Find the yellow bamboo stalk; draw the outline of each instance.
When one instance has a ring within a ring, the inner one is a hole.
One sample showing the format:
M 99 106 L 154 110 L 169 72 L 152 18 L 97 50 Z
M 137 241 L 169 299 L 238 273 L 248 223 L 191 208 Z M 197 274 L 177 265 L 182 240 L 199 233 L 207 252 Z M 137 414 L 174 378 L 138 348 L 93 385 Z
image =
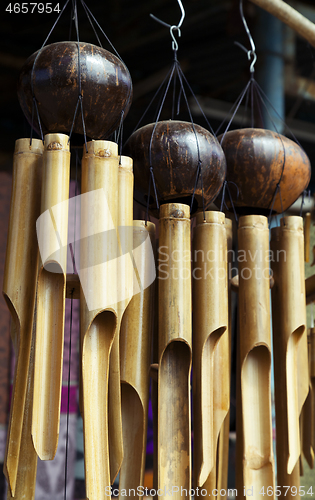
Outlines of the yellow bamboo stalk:
M 117 328 L 117 258 L 119 254 L 117 231 L 118 207 L 118 145 L 109 141 L 90 141 L 88 145 L 88 152 L 84 151 L 82 163 L 80 273 L 81 291 L 81 342 L 84 421 L 84 436 L 86 493 L 88 500 L 104 500 L 108 498 L 110 483 L 109 447 L 108 436 L 108 385 L 110 352 Z
M 133 289 L 133 266 L 131 257 L 133 246 L 133 162 L 131 158 L 121 155 L 118 170 L 118 228 L 119 244 L 118 277 L 117 332 L 115 336 L 110 356 L 109 377 L 109 393 L 108 414 L 110 469 L 111 483 L 113 483 L 121 467 L 123 459 L 123 441 L 122 428 L 121 405 L 120 366 L 119 342 L 121 323 L 126 308 L 132 297 Z
M 311 433 L 311 445 L 313 452 L 313 458 L 315 453 L 315 328 L 311 328 L 310 337 L 311 342 L 310 343 L 310 370 L 311 392 L 311 416 L 312 414 L 311 420 L 312 424 Z
M 122 398 L 122 413 L 124 457 L 120 473 L 120 498 L 124 497 L 123 490 L 134 489 L 137 493 L 137 487 L 143 485 L 145 468 L 147 424 L 148 418 L 149 388 L 149 374 L 151 354 L 151 342 L 153 322 L 154 291 L 155 283 L 151 281 L 155 274 L 155 264 L 151 245 L 155 247 L 155 224 L 148 222 L 146 226 L 145 221 L 134 221 L 133 236 L 134 253 L 137 252 L 136 260 L 140 265 L 136 267 L 139 274 L 140 283 L 135 286 L 134 295 L 126 310 L 122 321 L 120 339 Z M 150 287 L 145 285 L 151 283 Z
M 154 368 L 151 367 L 150 373 L 151 379 L 151 400 L 152 404 L 153 426 L 153 487 L 156 491 L 158 488 L 158 372 L 159 350 L 158 318 L 158 299 L 159 301 L 158 286 L 159 280 L 155 279 L 155 289 L 154 293 L 155 297 L 154 304 L 154 318 L 153 335 L 152 356 L 152 360 Z M 156 245 L 158 248 L 158 241 L 156 241 Z
M 270 319 L 269 276 L 269 234 L 267 217 L 251 215 L 240 218 L 238 232 L 239 256 L 239 317 L 240 339 L 240 354 L 243 448 L 243 478 L 247 496 L 253 499 L 261 499 L 261 488 L 273 487 L 273 493 L 275 484 L 272 439 L 271 403 L 271 342 Z
M 33 329 L 30 352 L 28 371 L 26 375 L 26 383 L 27 381 L 24 411 L 22 418 L 23 423 L 22 428 L 21 441 L 16 479 L 14 493 L 8 487 L 7 500 L 34 500 L 35 496 L 36 477 L 38 457 L 34 447 L 31 433 L 32 421 L 32 410 L 33 394 L 34 372 L 35 344 L 35 323 Z M 36 312 L 35 314 L 34 321 L 36 321 Z
M 315 334 L 314 336 L 315 329 L 311 327 L 308 331 L 308 349 L 309 371 L 310 376 L 309 381 L 309 391 L 303 407 L 302 414 L 303 419 L 302 424 L 302 448 L 304 456 L 310 468 L 313 469 L 314 465 L 314 406 L 314 402 L 312 374 L 312 356 L 314 356 L 314 352 L 312 352 L 312 344 L 315 344 Z M 301 420 L 300 423 L 301 426 Z
M 302 408 L 308 392 L 308 367 L 305 294 L 303 221 L 301 217 L 292 216 L 281 219 L 281 226 L 271 230 L 272 269 L 275 283 L 272 289 L 274 364 L 275 378 L 276 431 L 277 439 L 277 467 L 278 485 L 299 486 L 299 467 L 300 445 L 299 420 Z M 291 488 L 287 495 L 291 498 Z
M 64 324 L 65 304 L 67 249 L 69 187 L 70 165 L 70 156 L 68 136 L 61 134 L 49 134 L 45 135 L 41 204 L 41 216 L 37 225 L 38 238 L 42 264 L 39 269 L 37 288 L 37 313 L 35 359 L 34 389 L 32 433 L 35 448 L 38 455 L 42 460 L 53 460 L 57 449 L 59 432 L 63 357 Z
M 35 302 L 35 295 L 38 266 L 38 246 L 36 232 L 36 221 L 40 214 L 40 199 L 42 170 L 43 142 L 34 138 L 30 146 L 30 139 L 20 139 L 16 141 L 13 164 L 13 181 L 6 258 L 4 274 L 3 293 L 12 317 L 11 335 L 16 355 L 16 364 L 9 422 L 4 470 L 12 495 L 15 495 L 20 453 L 22 444 L 23 419 L 27 396 L 27 388 Z
M 175 499 L 189 498 L 189 493 L 191 482 L 191 415 L 190 392 L 191 352 L 191 262 L 189 206 L 182 204 L 169 203 L 160 207 L 159 270 L 159 348 L 158 395 L 158 485 L 160 489 L 171 488 Z
M 193 332 L 194 402 L 194 459 L 195 485 L 207 489 L 209 494 L 216 486 L 216 463 L 218 439 L 220 430 L 229 408 L 229 358 L 228 335 L 228 300 L 227 277 L 227 243 L 225 227 L 225 215 L 221 212 L 206 212 L 204 221 L 204 213 L 197 214 L 193 245 L 193 260 L 194 264 L 193 277 Z M 212 470 L 214 471 L 213 477 L 209 479 L 208 488 L 206 483 Z
M 229 409 L 221 428 L 218 443 L 218 459 L 217 478 L 218 500 L 225 499 L 227 495 L 221 495 L 220 491 L 227 491 L 228 483 L 228 473 L 229 451 L 230 411 Z M 232 220 L 228 219 L 225 219 L 225 226 L 227 242 L 227 249 L 228 253 L 227 266 L 228 288 L 228 340 L 229 344 L 228 348 L 229 356 L 229 388 L 230 390 L 231 370 L 231 346 L 232 322 L 231 299 L 231 285 L 229 273 L 230 269 L 232 266 L 232 255 L 233 233 L 233 227 Z M 230 393 L 229 398 L 230 400 Z

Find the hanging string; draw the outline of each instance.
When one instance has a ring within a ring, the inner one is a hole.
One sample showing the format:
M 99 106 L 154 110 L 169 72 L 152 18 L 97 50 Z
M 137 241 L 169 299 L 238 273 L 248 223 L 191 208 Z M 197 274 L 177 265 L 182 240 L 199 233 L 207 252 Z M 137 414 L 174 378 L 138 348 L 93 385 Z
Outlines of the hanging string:
M 30 145 L 32 145 L 33 132 L 34 126 L 34 107 L 35 107 L 42 141 L 44 142 L 43 134 L 42 129 L 36 98 L 34 88 L 34 72 L 36 63 L 42 50 L 46 44 L 60 18 L 68 4 L 70 0 L 66 0 L 66 2 L 64 5 L 57 18 L 48 34 L 41 47 L 38 51 L 36 55 L 32 66 L 31 75 L 31 81 L 32 103 L 32 119 L 31 130 Z

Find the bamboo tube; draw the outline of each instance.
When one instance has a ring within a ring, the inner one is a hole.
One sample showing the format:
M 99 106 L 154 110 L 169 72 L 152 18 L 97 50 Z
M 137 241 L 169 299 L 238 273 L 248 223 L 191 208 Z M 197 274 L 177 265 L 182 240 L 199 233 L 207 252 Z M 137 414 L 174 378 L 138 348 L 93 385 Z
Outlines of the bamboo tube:
M 219 436 L 218 453 L 217 484 L 217 488 L 219 492 L 218 496 L 218 500 L 225 499 L 227 495 L 221 495 L 220 491 L 224 490 L 227 491 L 228 485 L 228 473 L 229 451 L 230 411 L 229 409 L 221 428 Z M 231 299 L 231 283 L 229 273 L 232 266 L 232 254 L 233 232 L 233 227 L 232 220 L 225 218 L 225 226 L 227 242 L 227 249 L 228 253 L 227 264 L 228 292 L 228 339 L 229 347 L 228 345 L 229 359 L 229 381 L 228 390 L 230 390 L 231 372 L 231 351 L 232 341 L 231 337 L 232 333 L 232 322 Z M 230 393 L 229 395 L 229 401 L 230 399 Z
M 314 368 L 315 340 L 315 328 L 310 328 L 308 338 L 309 371 L 310 375 L 309 384 L 309 391 L 302 411 L 303 419 L 302 446 L 304 456 L 310 468 L 313 469 L 314 465 L 314 450 L 315 452 L 314 443 L 314 415 L 314 386 L 313 388 L 315 372 Z
M 193 260 L 194 264 L 193 277 L 193 327 L 194 407 L 194 461 L 195 481 L 196 485 L 207 489 L 205 484 L 213 468 L 214 474 L 208 494 L 216 487 L 216 469 L 217 443 L 220 430 L 229 408 L 229 373 L 228 320 L 227 260 L 227 244 L 225 226 L 225 215 L 221 212 L 205 212 L 205 221 L 203 212 L 197 215 L 193 244 Z
M 146 226 L 145 221 L 134 221 L 133 242 L 135 261 L 139 263 L 138 270 L 140 281 L 140 294 L 135 286 L 133 297 L 127 308 L 122 321 L 120 338 L 122 397 L 122 413 L 124 457 L 120 473 L 120 498 L 124 497 L 122 490 L 136 489 L 143 485 L 145 468 L 146 448 L 149 394 L 149 376 L 151 352 L 151 342 L 153 321 L 155 263 L 152 248 L 155 244 L 155 224 L 148 222 Z
M 191 482 L 191 415 L 190 392 L 191 352 L 191 266 L 189 206 L 182 204 L 169 203 L 161 206 L 160 211 L 159 264 L 159 349 L 158 398 L 158 488 L 171 488 L 173 498 L 177 499 L 188 498 Z
M 33 442 L 38 456 L 43 460 L 53 460 L 57 449 L 59 430 L 63 357 L 64 322 L 66 281 L 68 214 L 70 163 L 70 156 L 68 136 L 61 134 L 49 134 L 45 135 L 41 204 L 41 215 L 37 224 L 38 240 L 42 263 L 39 269 L 37 288 L 37 312 L 35 358 L 34 389 L 32 427 Z
M 254 3 L 276 17 L 283 22 L 289 26 L 301 36 L 307 40 L 315 48 L 315 25 L 292 7 L 282 0 L 250 0 Z
M 306 318 L 304 274 L 304 256 L 303 223 L 302 218 L 292 216 L 281 219 L 281 227 L 272 229 L 271 234 L 272 268 L 275 284 L 272 290 L 273 322 L 273 339 L 274 357 L 276 424 L 277 446 L 277 473 L 279 486 L 299 486 L 299 463 L 300 449 L 299 418 L 308 390 L 308 375 L 307 342 L 305 324 Z M 287 495 L 291 498 L 291 488 Z
M 246 490 L 246 497 L 250 496 L 254 499 L 261 499 L 261 488 L 272 487 L 274 492 L 275 479 L 274 474 L 274 464 L 272 442 L 271 402 L 271 345 L 270 316 L 269 279 L 269 238 L 268 221 L 266 217 L 254 215 L 240 217 L 238 230 L 239 252 L 239 312 L 241 385 L 243 436 L 243 466 L 244 486 Z
M 158 318 L 158 299 L 159 301 L 158 286 L 159 280 L 155 279 L 154 302 L 154 319 L 152 349 L 152 360 L 154 368 L 151 367 L 150 371 L 151 381 L 151 397 L 153 421 L 153 487 L 157 492 L 158 486 L 158 372 L 159 350 Z M 156 242 L 156 247 L 158 247 L 158 239 Z M 157 494 L 155 498 L 157 499 Z
M 311 214 L 312 213 L 308 212 L 305 215 L 304 234 L 304 242 L 305 240 L 304 249 L 304 254 L 305 262 L 309 263 L 310 257 L 310 240 L 311 220 Z
M 311 328 L 310 335 L 310 371 L 311 393 L 311 408 L 312 414 L 311 422 L 312 426 L 311 431 L 311 445 L 313 452 L 313 458 L 315 453 L 315 328 Z
M 37 463 L 38 458 L 34 447 L 31 434 L 32 420 L 32 408 L 33 394 L 34 372 L 35 344 L 35 323 L 33 326 L 33 332 L 30 351 L 28 371 L 26 378 L 27 383 L 24 409 L 24 414 L 21 418 L 23 424 L 22 427 L 20 451 L 14 493 L 8 487 L 7 500 L 34 500 L 35 494 Z M 33 320 L 36 321 L 36 316 Z
M 117 258 L 119 254 L 117 233 L 118 205 L 118 145 L 109 141 L 90 141 L 88 145 L 88 152 L 84 151 L 82 163 L 80 271 L 81 293 L 81 341 L 84 424 L 85 471 L 86 483 L 86 495 L 89 500 L 107 500 L 110 484 L 109 446 L 108 437 L 108 385 L 110 352 L 117 328 Z
M 15 494 L 21 444 L 24 412 L 26 397 L 32 334 L 38 264 L 38 246 L 36 232 L 36 221 L 40 214 L 40 200 L 43 147 L 42 141 L 34 139 L 30 146 L 30 139 L 20 139 L 16 141 L 13 165 L 13 181 L 6 258 L 3 287 L 3 293 L 12 317 L 11 335 L 16 355 L 16 364 L 10 414 L 4 470 L 12 495 Z
M 121 467 L 123 459 L 123 438 L 122 431 L 121 398 L 119 340 L 122 317 L 132 297 L 133 289 L 133 267 L 131 257 L 133 246 L 133 163 L 131 158 L 125 156 L 121 156 L 118 171 L 118 228 L 119 244 L 118 277 L 117 332 L 115 336 L 110 356 L 109 377 L 109 391 L 108 414 L 110 470 L 111 483 L 113 483 Z

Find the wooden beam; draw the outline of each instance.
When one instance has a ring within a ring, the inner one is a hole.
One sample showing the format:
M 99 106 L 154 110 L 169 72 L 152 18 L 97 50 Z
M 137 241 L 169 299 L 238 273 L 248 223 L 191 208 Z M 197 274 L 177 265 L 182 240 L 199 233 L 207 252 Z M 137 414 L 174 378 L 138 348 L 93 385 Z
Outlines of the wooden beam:
M 301 36 L 307 40 L 315 48 L 315 26 L 312 22 L 297 11 L 292 7 L 282 0 L 250 0 L 254 3 L 276 17 L 283 22 L 289 26 Z

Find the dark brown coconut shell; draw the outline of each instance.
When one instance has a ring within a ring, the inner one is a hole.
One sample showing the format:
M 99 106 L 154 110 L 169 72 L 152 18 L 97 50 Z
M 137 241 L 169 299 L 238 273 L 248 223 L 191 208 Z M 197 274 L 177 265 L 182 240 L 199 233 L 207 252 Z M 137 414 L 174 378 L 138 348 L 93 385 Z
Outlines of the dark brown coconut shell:
M 236 196 L 236 188 L 231 184 L 229 185 L 236 211 L 240 214 L 256 214 L 269 215 L 273 203 L 273 213 L 280 213 L 292 205 L 308 185 L 311 177 L 311 167 L 309 159 L 303 149 L 296 143 L 284 136 L 269 130 L 249 128 L 234 130 L 227 132 L 222 142 L 222 147 L 226 156 L 227 166 L 227 180 L 236 184 L 239 190 L 239 197 Z M 281 199 L 279 193 L 275 196 L 277 185 L 281 179 Z M 226 204 L 231 207 L 230 199 L 226 196 Z M 222 136 L 217 138 L 220 142 Z
M 94 139 L 103 139 L 109 136 L 119 125 L 121 112 L 126 116 L 131 105 L 132 85 L 131 78 L 128 70 L 119 58 L 104 49 L 88 43 L 80 42 L 81 91 L 83 98 L 83 108 L 87 136 Z M 61 132 L 69 134 L 71 128 L 79 93 L 79 74 L 78 43 L 69 41 L 64 41 L 45 46 L 39 53 L 34 66 L 33 81 L 34 94 L 36 98 L 41 122 L 44 133 Z M 21 70 L 18 85 L 18 96 L 20 104 L 27 119 L 31 124 L 32 114 L 32 98 L 31 77 L 33 65 L 38 52 L 29 57 Z M 83 134 L 81 111 L 79 107 L 73 133 Z M 35 129 L 39 132 L 38 119 L 34 119 Z
M 194 124 L 195 132 L 191 123 L 180 121 L 171 120 L 158 122 L 154 131 L 155 124 L 151 123 L 135 131 L 130 137 L 124 149 L 124 154 L 132 157 L 134 163 L 135 197 L 139 203 L 146 206 L 150 174 L 150 156 L 149 156 L 151 137 L 154 130 L 151 147 L 151 163 L 158 192 L 159 203 L 185 203 L 190 205 L 194 188 L 198 166 L 198 148 L 199 146 L 203 183 L 205 208 L 213 201 L 221 189 L 226 173 L 226 164 L 223 151 L 217 139 L 209 132 L 201 126 Z M 195 194 L 192 214 L 199 212 L 203 209 L 201 184 L 199 180 Z M 150 210 L 153 215 L 158 216 L 153 187 L 151 183 Z

